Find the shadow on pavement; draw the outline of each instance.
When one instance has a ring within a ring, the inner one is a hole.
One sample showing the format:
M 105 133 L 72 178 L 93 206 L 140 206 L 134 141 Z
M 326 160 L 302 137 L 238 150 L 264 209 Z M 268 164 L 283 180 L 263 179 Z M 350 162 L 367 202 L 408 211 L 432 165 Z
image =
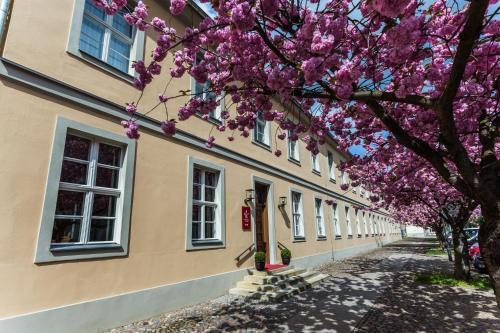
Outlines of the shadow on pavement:
M 275 332 L 349 332 L 353 330 L 359 332 L 475 332 L 500 331 L 500 314 L 496 307 L 495 300 L 492 292 L 441 286 L 422 285 L 414 282 L 414 275 L 416 271 L 446 270 L 452 267 L 446 258 L 422 256 L 428 248 L 438 243 L 432 241 L 419 239 L 407 239 L 384 247 L 368 255 L 331 263 L 322 267 L 322 271 L 333 275 L 318 286 L 280 303 L 263 305 L 246 301 L 229 305 L 212 315 L 224 319 L 213 332 L 252 331 Z

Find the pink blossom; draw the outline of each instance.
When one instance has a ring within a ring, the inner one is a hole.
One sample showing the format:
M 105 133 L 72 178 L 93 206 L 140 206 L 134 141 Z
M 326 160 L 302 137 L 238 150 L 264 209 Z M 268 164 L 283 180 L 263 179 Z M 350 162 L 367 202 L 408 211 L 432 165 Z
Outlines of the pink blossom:
M 130 114 L 135 114 L 133 113 L 137 112 L 137 104 L 136 106 L 135 102 L 131 102 L 133 103 L 126 103 L 126 112 Z
M 169 136 L 175 134 L 176 130 L 176 121 L 172 119 L 170 120 L 162 121 L 160 126 L 165 135 Z
M 206 141 L 205 144 L 206 147 L 208 148 L 212 148 L 213 146 L 214 140 L 215 142 L 215 137 L 213 136 L 209 136 Z
M 121 122 L 121 124 L 125 130 L 125 134 L 131 139 L 139 139 L 140 135 L 138 132 L 139 127 L 135 121 L 133 120 L 125 120 Z
M 302 63 L 301 68 L 304 74 L 304 78 L 307 84 L 310 84 L 320 79 L 324 75 L 323 70 L 323 64 L 324 62 L 322 58 L 318 57 L 314 57 L 306 60 Z
M 231 18 L 236 27 L 241 31 L 245 31 L 250 29 L 254 26 L 255 14 L 255 9 L 247 2 L 242 2 L 237 5 L 233 8 Z
M 170 3 L 170 10 L 173 15 L 180 15 L 184 10 L 186 4 L 186 0 L 171 0 Z

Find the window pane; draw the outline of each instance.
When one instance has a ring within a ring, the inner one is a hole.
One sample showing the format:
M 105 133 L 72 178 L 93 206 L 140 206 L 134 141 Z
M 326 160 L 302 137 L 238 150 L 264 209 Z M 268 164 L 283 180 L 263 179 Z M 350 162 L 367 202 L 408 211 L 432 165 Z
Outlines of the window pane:
M 193 171 L 193 183 L 200 184 L 201 182 L 201 171 L 199 169 L 195 168 Z
M 116 197 L 108 195 L 99 194 L 95 194 L 94 197 L 92 212 L 92 216 L 99 216 L 114 217 L 115 215 L 116 201 Z
M 192 210 L 192 221 L 201 221 L 201 207 L 198 205 L 193 205 Z
M 205 223 L 205 238 L 215 238 L 215 224 L 213 223 Z
M 80 233 L 81 221 L 80 219 L 55 219 L 52 236 L 52 243 L 65 243 L 78 242 Z
M 208 202 L 214 202 L 215 200 L 215 188 L 205 187 L 205 198 L 204 200 Z
M 55 215 L 70 215 L 81 216 L 83 211 L 83 207 L 85 194 L 84 192 L 77 192 L 60 190 L 58 193 L 58 197 L 56 206 L 56 210 Z
M 127 73 L 129 70 L 130 46 L 131 45 L 124 42 L 112 35 L 111 37 L 108 58 L 107 62 L 112 66 L 122 71 Z
M 292 193 L 292 208 L 294 213 L 298 213 L 299 211 L 300 198 L 300 194 L 298 193 Z
M 212 186 L 216 186 L 216 174 L 212 172 L 207 172 L 209 171 L 205 172 L 205 185 Z
M 120 11 L 120 12 L 114 15 L 113 17 L 113 21 L 112 23 L 113 27 L 128 37 L 132 37 L 132 26 L 128 24 L 125 20 L 123 16 L 125 14 L 124 11 Z
M 196 97 L 203 98 L 204 91 L 205 85 L 198 82 L 195 82 L 195 84 L 194 93 Z
M 80 184 L 86 184 L 87 180 L 87 164 L 80 163 L 69 161 L 63 161 L 62 165 L 60 182 L 64 182 Z
M 83 20 L 80 39 L 80 50 L 94 57 L 101 59 L 102 57 L 102 50 L 104 35 L 104 28 L 98 24 L 86 17 L 84 17 Z
M 289 153 L 291 158 L 296 159 L 297 159 L 296 148 L 296 141 L 289 140 L 290 149 Z
M 114 219 L 93 219 L 91 223 L 90 233 L 89 237 L 89 241 L 93 242 L 100 241 L 113 241 L 114 225 Z
M 205 206 L 205 221 L 214 221 L 215 217 L 215 207 L 209 206 Z
M 196 200 L 201 200 L 201 185 L 195 185 L 197 184 L 193 185 L 193 199 Z
M 193 222 L 192 225 L 192 239 L 200 239 L 201 235 L 201 228 L 200 230 L 201 225 L 202 224 Z
M 119 147 L 114 146 L 102 143 L 100 143 L 99 146 L 98 162 L 102 164 L 113 166 L 120 166 L 121 158 L 121 148 Z
M 91 0 L 86 0 L 85 7 L 85 13 L 88 13 L 93 15 L 103 20 L 104 20 L 105 16 L 104 10 L 96 7 L 92 2 Z
M 96 178 L 96 186 L 103 187 L 112 188 L 116 188 L 118 187 L 119 177 L 119 170 L 106 168 L 104 167 L 97 167 Z
M 89 157 L 91 142 L 90 140 L 72 135 L 68 134 L 66 137 L 64 153 L 64 156 L 88 161 Z
M 294 227 L 294 231 L 295 235 L 300 235 L 300 216 L 298 215 L 293 215 Z

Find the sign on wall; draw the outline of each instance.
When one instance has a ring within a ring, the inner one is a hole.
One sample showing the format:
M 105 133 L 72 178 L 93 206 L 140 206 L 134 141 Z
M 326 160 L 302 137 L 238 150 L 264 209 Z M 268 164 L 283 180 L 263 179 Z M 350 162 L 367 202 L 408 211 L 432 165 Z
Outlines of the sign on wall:
M 250 207 L 244 206 L 242 206 L 242 229 L 245 230 L 251 230 L 251 212 Z

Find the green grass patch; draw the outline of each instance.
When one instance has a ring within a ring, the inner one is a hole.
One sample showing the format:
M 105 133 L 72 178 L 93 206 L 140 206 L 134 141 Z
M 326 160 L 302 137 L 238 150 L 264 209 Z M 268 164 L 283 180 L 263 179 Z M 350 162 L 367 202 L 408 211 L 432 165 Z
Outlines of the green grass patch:
M 447 254 L 447 252 L 442 250 L 441 248 L 429 248 L 425 253 L 425 255 L 429 256 L 433 256 L 437 255 L 446 256 Z
M 439 272 L 435 272 L 431 273 L 417 273 L 416 276 L 415 281 L 418 282 L 431 285 L 439 285 L 456 286 L 468 288 L 475 288 L 483 290 L 487 290 L 491 289 L 490 281 L 489 281 L 488 277 L 476 276 L 471 277 L 470 281 L 464 281 L 455 279 L 453 275 L 445 273 Z

